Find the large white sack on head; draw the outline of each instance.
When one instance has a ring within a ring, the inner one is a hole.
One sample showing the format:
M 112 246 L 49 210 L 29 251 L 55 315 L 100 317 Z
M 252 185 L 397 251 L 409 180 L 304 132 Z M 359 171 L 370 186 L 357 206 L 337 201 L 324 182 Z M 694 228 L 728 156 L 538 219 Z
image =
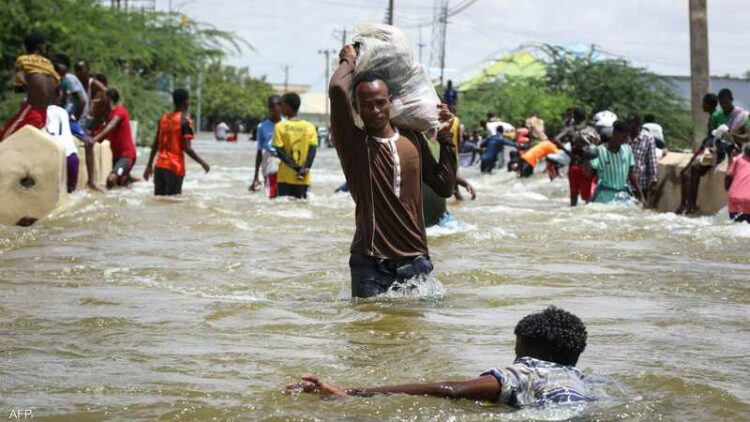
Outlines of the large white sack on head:
M 440 101 L 431 80 L 422 66 L 414 61 L 412 52 L 408 42 L 402 31 L 392 26 L 381 24 L 362 24 L 355 27 L 356 34 L 353 40 L 358 46 L 358 55 L 354 71 L 355 76 L 365 72 L 372 72 L 384 80 L 393 91 L 394 98 L 391 119 L 396 126 L 423 132 L 439 125 L 437 106 Z
M 0 143 L 0 224 L 15 225 L 22 219 L 35 220 L 45 217 L 58 206 L 59 201 L 67 195 L 66 183 L 67 169 L 64 149 L 48 133 L 27 125 Z

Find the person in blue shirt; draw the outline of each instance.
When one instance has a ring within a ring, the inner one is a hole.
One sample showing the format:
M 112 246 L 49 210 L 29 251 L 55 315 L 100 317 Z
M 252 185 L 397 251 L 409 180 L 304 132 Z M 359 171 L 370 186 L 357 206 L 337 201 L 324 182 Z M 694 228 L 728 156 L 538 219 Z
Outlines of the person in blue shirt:
M 456 106 L 458 101 L 458 93 L 453 87 L 452 81 L 448 80 L 445 92 L 444 93 L 444 101 L 447 105 L 452 106 Z
M 315 376 L 304 376 L 300 382 L 287 384 L 287 390 L 293 392 L 317 393 L 324 397 L 347 396 L 372 396 L 378 394 L 400 394 L 503 403 L 518 408 L 548 405 L 578 405 L 595 400 L 584 380 L 584 376 L 576 366 L 580 355 L 586 347 L 587 337 L 586 327 L 579 317 L 562 309 L 551 306 L 543 311 L 528 315 L 519 321 L 515 328 L 515 361 L 509 366 L 492 368 L 482 373 L 478 377 L 464 381 L 447 381 L 361 388 L 341 388 L 324 382 Z
M 267 104 L 268 108 L 268 117 L 257 125 L 257 149 L 254 178 L 250 187 L 250 191 L 257 191 L 261 186 L 259 179 L 259 170 L 262 170 L 267 195 L 272 199 L 276 196 L 278 161 L 275 148 L 272 146 L 274 133 L 275 124 L 281 120 L 281 97 L 277 95 L 273 95 L 268 98 Z
M 491 135 L 480 144 L 480 148 L 482 149 L 482 153 L 480 157 L 480 168 L 482 173 L 491 173 L 497 163 L 499 155 L 503 153 L 505 146 L 516 148 L 517 144 L 500 135 Z

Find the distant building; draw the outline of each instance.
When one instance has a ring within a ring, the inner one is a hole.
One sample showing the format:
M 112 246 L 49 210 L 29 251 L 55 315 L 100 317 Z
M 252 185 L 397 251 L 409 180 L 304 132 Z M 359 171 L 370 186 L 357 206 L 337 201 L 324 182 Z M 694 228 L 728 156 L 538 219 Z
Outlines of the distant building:
M 326 108 L 326 101 L 327 95 L 323 92 L 306 92 L 301 94 L 301 104 L 299 112 L 299 117 L 309 121 L 317 126 L 324 127 L 328 127 L 330 123 Z
M 302 84 L 287 84 L 285 87 L 285 83 L 271 83 L 272 88 L 276 94 L 281 95 L 288 92 L 293 92 L 302 95 L 310 90 L 310 85 Z
M 750 80 L 737 78 L 725 77 L 711 77 L 710 83 L 711 91 L 715 93 L 724 88 L 727 88 L 731 90 L 735 99 L 735 104 L 746 109 L 750 109 Z M 690 101 L 691 87 L 689 76 L 666 76 L 676 85 L 676 92 L 682 97 Z

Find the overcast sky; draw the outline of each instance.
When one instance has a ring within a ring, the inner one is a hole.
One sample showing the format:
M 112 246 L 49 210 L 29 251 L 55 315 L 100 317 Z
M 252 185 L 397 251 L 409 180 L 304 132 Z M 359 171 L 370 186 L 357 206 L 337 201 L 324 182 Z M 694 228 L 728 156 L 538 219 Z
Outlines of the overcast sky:
M 464 11 L 449 19 L 446 60 L 446 76 L 455 79 L 469 75 L 487 60 L 504 55 L 525 43 L 540 42 L 566 45 L 595 43 L 608 53 L 628 60 L 662 74 L 689 75 L 689 41 L 688 0 L 479 0 Z M 248 66 L 253 76 L 266 76 L 270 82 L 284 82 L 284 65 L 290 64 L 290 83 L 312 85 L 314 90 L 324 90 L 325 60 L 317 51 L 324 49 L 340 50 L 341 42 L 334 35 L 346 27 L 350 34 L 355 23 L 383 22 L 388 0 L 173 0 L 172 7 L 195 19 L 238 34 L 251 43 L 257 51 L 246 50 L 227 59 L 229 64 Z M 712 75 L 741 75 L 750 69 L 750 0 L 709 0 L 709 19 L 710 66 Z M 403 29 L 418 55 L 419 30 L 415 24 L 432 21 L 433 0 L 395 0 L 395 24 Z M 422 27 L 423 63 L 429 64 L 432 27 Z M 170 0 L 157 0 L 157 9 L 168 10 Z M 450 0 L 450 7 L 461 4 L 464 0 Z

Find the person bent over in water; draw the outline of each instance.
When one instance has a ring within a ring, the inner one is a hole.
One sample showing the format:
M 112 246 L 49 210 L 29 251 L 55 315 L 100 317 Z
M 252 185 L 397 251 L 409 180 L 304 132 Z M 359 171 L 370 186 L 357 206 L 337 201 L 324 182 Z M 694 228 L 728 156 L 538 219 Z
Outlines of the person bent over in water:
M 108 189 L 118 186 L 129 186 L 133 180 L 130 173 L 135 163 L 137 155 L 136 150 L 132 136 L 129 113 L 123 105 L 118 104 L 120 97 L 117 90 L 111 88 L 106 91 L 106 109 L 108 114 L 104 128 L 96 132 L 92 139 L 93 144 L 109 139 L 113 157 L 113 166 L 112 171 L 108 177 L 106 183 Z
M 388 291 L 394 283 L 428 275 L 434 269 L 429 258 L 423 214 L 422 189 L 423 181 L 441 197 L 448 198 L 452 195 L 456 178 L 457 158 L 450 130 L 453 116 L 445 105 L 441 106 L 439 115 L 444 127 L 438 133 L 439 161 L 432 156 L 426 139 L 422 134 L 396 128 L 390 123 L 392 100 L 389 88 L 381 77 L 375 74 L 363 73 L 354 78 L 354 68 L 358 52 L 349 44 L 340 51 L 340 64 L 330 81 L 331 117 L 334 144 L 344 172 L 351 195 L 356 204 L 355 215 L 356 230 L 350 251 L 352 297 L 371 297 Z M 364 121 L 364 129 L 359 129 L 354 122 L 355 110 Z
M 582 373 L 575 365 L 586 346 L 587 332 L 585 325 L 577 316 L 556 307 L 550 307 L 541 312 L 528 315 L 517 324 L 514 331 L 516 338 L 514 363 L 504 368 L 492 368 L 482 373 L 476 378 L 465 381 L 447 381 L 376 387 L 352 388 L 341 388 L 324 382 L 315 376 L 304 376 L 300 382 L 287 384 L 287 391 L 313 393 L 325 396 L 371 396 L 377 394 L 406 394 L 504 403 L 516 407 L 539 406 L 552 403 L 559 404 L 579 404 L 594 400 L 587 388 Z

